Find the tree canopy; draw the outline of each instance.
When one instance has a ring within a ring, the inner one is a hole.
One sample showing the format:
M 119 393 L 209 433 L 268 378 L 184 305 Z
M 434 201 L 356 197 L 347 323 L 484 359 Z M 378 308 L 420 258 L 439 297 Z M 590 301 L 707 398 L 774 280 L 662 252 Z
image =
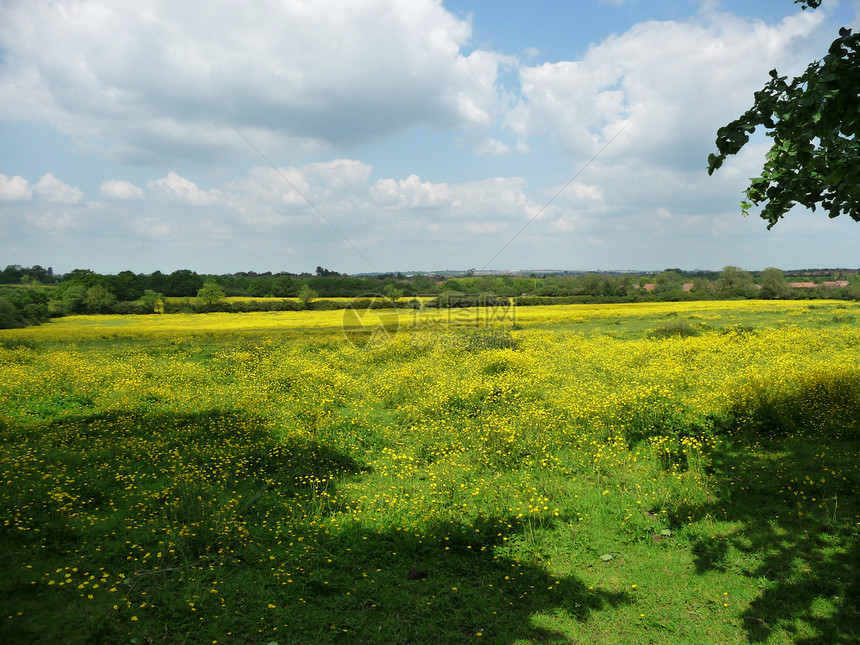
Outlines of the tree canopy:
M 727 156 L 737 154 L 746 144 L 757 127 L 764 126 L 767 136 L 773 139 L 760 176 L 752 178 L 741 207 L 745 216 L 753 206 L 764 205 L 760 214 L 771 229 L 796 203 L 814 210 L 819 206 L 832 218 L 845 214 L 860 222 L 860 34 L 852 34 L 850 29 L 842 28 L 823 59 L 811 63 L 803 74 L 789 81 L 775 70 L 770 70 L 770 80 L 763 89 L 755 93 L 753 106 L 737 119 L 718 130 L 716 142 L 718 154 L 710 154 L 708 160 L 709 175 L 721 167 Z M 821 0 L 794 0 L 805 9 L 819 7 Z
M 226 296 L 225 292 L 220 285 L 214 282 L 207 282 L 198 290 L 196 298 L 198 303 L 205 308 L 210 308 L 215 305 Z

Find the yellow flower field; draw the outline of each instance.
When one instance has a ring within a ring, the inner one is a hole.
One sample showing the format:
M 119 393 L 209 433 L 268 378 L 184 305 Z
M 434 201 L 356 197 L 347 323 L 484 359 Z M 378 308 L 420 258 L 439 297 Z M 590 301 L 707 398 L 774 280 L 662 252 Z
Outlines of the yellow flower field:
M 566 638 L 612 642 L 612 620 L 639 621 L 660 606 L 695 606 L 698 618 L 666 618 L 673 633 L 692 638 L 706 624 L 711 642 L 737 642 L 756 634 L 743 620 L 780 580 L 737 572 L 727 564 L 694 575 L 677 564 L 746 556 L 749 573 L 768 565 L 770 533 L 803 550 L 791 532 L 813 518 L 844 538 L 859 527 L 856 432 L 860 417 L 860 309 L 855 304 L 745 301 L 517 308 L 509 311 L 310 311 L 234 314 L 68 317 L 34 328 L 0 332 L 0 474 L 5 546 L 16 572 L 9 583 L 54 604 L 77 603 L 102 617 L 99 628 L 76 621 L 83 639 L 103 629 L 108 640 L 152 636 L 159 623 L 174 621 L 178 639 L 222 639 L 233 630 L 243 642 L 277 634 L 283 643 L 321 637 L 318 623 L 334 605 L 342 616 L 334 631 L 373 641 L 371 624 L 383 625 L 386 638 L 450 639 L 452 634 L 515 633 L 526 642 L 547 624 Z M 0 634 L 38 636 L 58 614 L 22 600 Z M 731 585 L 738 598 L 733 613 L 719 618 L 709 600 L 672 597 L 672 581 L 682 575 L 693 593 L 710 593 L 710 584 Z M 810 637 L 819 635 L 815 615 L 772 616 L 779 641 L 794 622 Z M 556 587 L 591 610 L 574 621 L 557 621 Z M 805 554 L 842 561 L 852 547 L 835 538 Z M 366 619 L 380 602 L 421 625 L 413 633 L 393 618 Z M 845 590 L 816 600 L 831 616 L 844 617 Z M 767 514 L 755 531 L 746 507 L 766 489 Z M 415 598 L 396 582 L 413 569 L 430 571 L 414 579 Z M 642 587 L 645 580 L 653 593 L 641 598 L 621 589 Z M 519 622 L 514 626 L 496 618 L 506 607 Z M 802 578 L 801 561 L 782 563 Z M 751 534 L 744 553 L 737 531 Z M 648 559 L 664 563 L 651 572 Z

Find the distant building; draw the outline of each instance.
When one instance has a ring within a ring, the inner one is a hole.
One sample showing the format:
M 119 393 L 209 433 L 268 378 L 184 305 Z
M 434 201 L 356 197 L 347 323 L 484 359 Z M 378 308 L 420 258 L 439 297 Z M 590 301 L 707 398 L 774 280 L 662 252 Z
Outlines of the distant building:
M 843 288 L 848 286 L 849 282 L 845 280 L 839 280 L 837 281 L 827 281 L 819 283 L 809 282 L 793 282 L 789 283 L 789 286 L 795 288 L 815 288 L 819 287 L 832 288 Z

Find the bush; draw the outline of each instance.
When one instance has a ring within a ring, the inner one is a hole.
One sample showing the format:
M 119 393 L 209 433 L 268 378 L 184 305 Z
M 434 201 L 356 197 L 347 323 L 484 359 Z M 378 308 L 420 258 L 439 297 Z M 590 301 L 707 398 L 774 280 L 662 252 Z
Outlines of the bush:
M 18 309 L 4 297 L 0 297 L 0 329 L 10 329 L 24 327 L 25 325 Z
M 678 321 L 657 327 L 645 333 L 646 338 L 656 339 L 697 336 L 702 332 L 700 328 L 683 321 Z

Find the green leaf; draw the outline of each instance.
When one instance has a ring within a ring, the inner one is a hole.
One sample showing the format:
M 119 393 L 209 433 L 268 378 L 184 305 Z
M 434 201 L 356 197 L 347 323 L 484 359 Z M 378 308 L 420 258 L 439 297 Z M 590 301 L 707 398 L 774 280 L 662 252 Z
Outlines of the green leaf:
M 762 206 L 762 216 L 772 228 L 795 204 L 814 210 L 819 205 L 831 218 L 845 213 L 860 222 L 860 203 L 856 191 L 860 172 L 860 34 L 853 34 L 850 29 L 842 29 L 824 57 L 809 64 L 802 74 L 789 80 L 771 69 L 769 81 L 762 90 L 755 92 L 753 106 L 738 118 L 717 131 L 717 153 L 708 156 L 708 175 L 720 168 L 727 155 L 738 154 L 749 141 L 749 136 L 757 126 L 765 126 L 765 135 L 774 142 L 766 154 L 760 177 L 751 178 L 741 207 L 745 216 L 752 205 Z M 808 1 L 803 6 L 817 6 L 818 2 Z
M 604 554 L 600 556 L 600 559 L 606 562 L 607 562 L 613 559 L 613 556 L 610 554 Z

